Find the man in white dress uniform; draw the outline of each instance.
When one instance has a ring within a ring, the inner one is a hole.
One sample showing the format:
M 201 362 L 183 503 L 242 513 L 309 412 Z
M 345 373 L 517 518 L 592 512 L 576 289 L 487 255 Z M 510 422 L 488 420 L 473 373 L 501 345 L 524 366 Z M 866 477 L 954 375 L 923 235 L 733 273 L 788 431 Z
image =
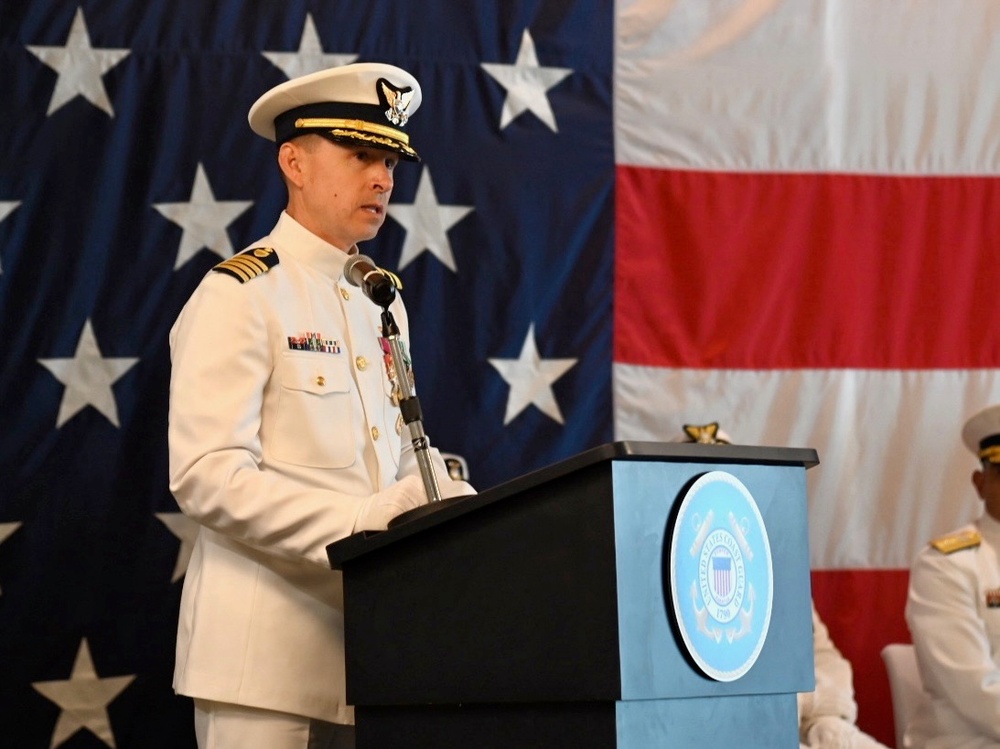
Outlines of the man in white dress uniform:
M 201 749 L 297 749 L 353 746 L 353 709 L 345 701 L 341 575 L 329 569 L 325 546 L 358 531 L 385 529 L 392 518 L 427 501 L 408 427 L 400 414 L 395 370 L 381 343 L 380 308 L 344 278 L 345 262 L 382 227 L 398 161 L 419 159 L 403 127 L 422 102 L 420 85 L 407 71 L 380 63 L 360 63 L 326 70 L 283 83 L 264 94 L 249 111 L 252 130 L 277 144 L 277 160 L 288 191 L 288 203 L 270 234 L 208 273 L 183 309 L 170 334 L 172 364 L 169 423 L 170 486 L 182 510 L 201 525 L 184 584 L 179 621 L 174 688 L 195 700 L 195 730 Z M 443 497 L 473 493 L 467 482 L 451 480 L 436 450 L 432 454 Z M 398 295 L 389 308 L 405 345 L 409 336 L 405 309 Z
M 907 728 L 906 747 L 913 749 L 1000 749 L 1000 548 L 1000 405 L 993 405 L 973 416 L 963 427 L 962 440 L 980 463 L 971 480 L 984 505 L 978 520 L 935 540 L 919 553 L 911 569 L 906 615 L 929 704 Z

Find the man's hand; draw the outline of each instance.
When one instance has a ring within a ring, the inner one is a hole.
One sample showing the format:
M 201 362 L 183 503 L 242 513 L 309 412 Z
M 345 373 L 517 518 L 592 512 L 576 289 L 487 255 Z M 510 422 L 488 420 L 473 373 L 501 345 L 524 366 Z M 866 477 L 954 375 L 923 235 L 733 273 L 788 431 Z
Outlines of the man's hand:
M 477 493 L 475 489 L 467 482 L 462 480 L 456 481 L 445 476 L 439 478 L 439 487 L 442 499 L 446 499 L 456 497 L 473 495 Z
M 387 529 L 389 521 L 406 511 L 425 504 L 427 500 L 421 477 L 409 475 L 367 498 L 362 504 L 354 526 L 355 531 L 369 530 L 378 531 Z
M 836 716 L 820 716 L 809 729 L 807 736 L 808 746 L 814 749 L 851 749 L 858 730 L 854 725 L 843 719 Z

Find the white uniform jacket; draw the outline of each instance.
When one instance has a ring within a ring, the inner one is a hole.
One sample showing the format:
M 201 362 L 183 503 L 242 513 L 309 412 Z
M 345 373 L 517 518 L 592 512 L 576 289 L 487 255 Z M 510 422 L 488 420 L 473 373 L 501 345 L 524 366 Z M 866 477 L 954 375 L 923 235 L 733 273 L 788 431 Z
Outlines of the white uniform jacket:
M 919 668 L 930 702 L 929 709 L 921 712 L 907 731 L 907 746 L 916 749 L 981 749 L 1000 746 L 1000 576 L 1000 523 L 985 513 L 979 520 L 961 531 L 980 531 L 981 544 L 945 554 L 930 545 L 919 553 L 911 570 L 906 615 L 914 644 Z
M 245 283 L 223 273 L 210 272 L 192 295 L 172 329 L 169 437 L 171 489 L 184 513 L 202 524 L 188 568 L 180 607 L 174 688 L 180 694 L 297 714 L 340 723 L 353 723 L 353 711 L 345 702 L 341 574 L 330 571 L 324 547 L 353 533 L 362 501 L 406 473 L 419 474 L 407 430 L 392 399 L 379 337 L 381 309 L 342 277 L 348 254 L 322 241 L 283 213 L 271 234 L 252 246 L 274 248 L 279 264 Z M 408 341 L 407 318 L 398 297 L 391 309 L 403 341 Z M 435 451 L 439 480 L 448 484 L 445 466 Z

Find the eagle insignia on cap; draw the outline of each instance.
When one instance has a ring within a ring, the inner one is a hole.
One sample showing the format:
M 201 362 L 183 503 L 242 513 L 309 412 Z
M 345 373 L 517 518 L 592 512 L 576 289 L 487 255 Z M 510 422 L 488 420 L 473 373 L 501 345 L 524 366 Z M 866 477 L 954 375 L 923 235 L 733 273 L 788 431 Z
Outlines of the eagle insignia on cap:
M 240 253 L 214 266 L 211 270 L 232 276 L 242 283 L 246 282 L 264 274 L 279 262 L 278 256 L 274 249 L 269 247 L 255 247 Z
M 400 127 L 405 126 L 409 118 L 407 110 L 414 96 L 414 91 L 409 88 L 404 89 L 396 88 L 384 78 L 380 78 L 377 83 L 378 97 L 387 108 L 384 113 L 387 119 L 395 125 Z

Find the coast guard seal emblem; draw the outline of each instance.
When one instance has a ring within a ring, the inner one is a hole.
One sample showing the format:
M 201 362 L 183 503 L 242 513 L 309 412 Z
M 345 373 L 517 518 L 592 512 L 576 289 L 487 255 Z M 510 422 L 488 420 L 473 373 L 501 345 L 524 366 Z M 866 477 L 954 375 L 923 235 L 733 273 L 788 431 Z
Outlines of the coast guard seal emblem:
M 683 641 L 691 658 L 706 675 L 718 681 L 733 681 L 740 678 L 753 666 L 764 644 L 770 622 L 773 599 L 773 571 L 769 540 L 758 506 L 747 488 L 734 476 L 724 471 L 711 471 L 697 478 L 681 500 L 673 529 L 670 552 L 670 584 L 673 612 Z

